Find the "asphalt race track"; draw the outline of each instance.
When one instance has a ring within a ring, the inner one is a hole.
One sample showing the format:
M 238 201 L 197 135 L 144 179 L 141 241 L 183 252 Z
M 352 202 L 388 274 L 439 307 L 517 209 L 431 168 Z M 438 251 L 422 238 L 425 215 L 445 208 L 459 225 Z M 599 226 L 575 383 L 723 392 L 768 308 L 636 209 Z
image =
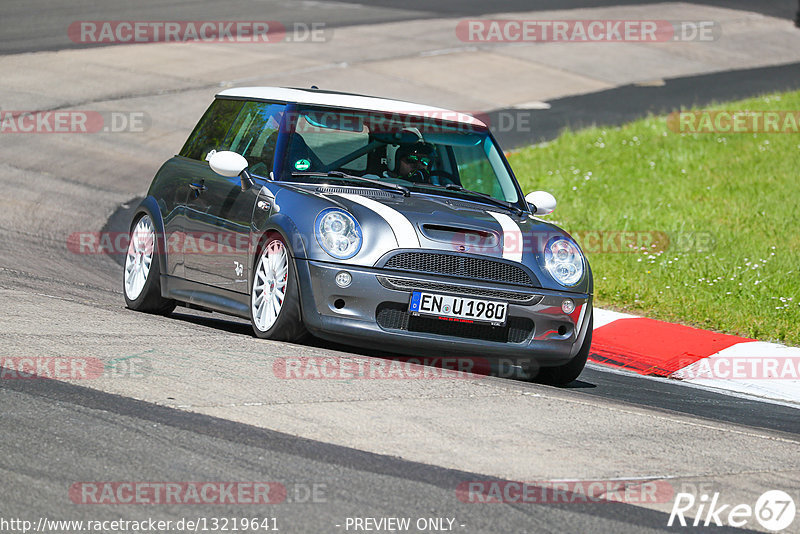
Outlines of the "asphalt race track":
M 99 3 L 88 0 L 71 1 L 68 8 L 56 8 L 44 1 L 9 0 L 4 3 L 3 25 L 0 31 L 0 54 L 55 50 L 81 46 L 69 40 L 63 29 L 76 20 L 235 20 L 251 20 L 259 13 L 258 20 L 276 20 L 285 24 L 307 21 L 309 17 L 333 27 L 396 21 L 415 20 L 440 16 L 467 17 L 491 13 L 506 13 L 594 7 L 657 4 L 658 0 L 509 0 L 491 4 L 478 0 L 432 2 L 416 0 L 379 0 L 362 5 L 352 2 L 337 0 L 331 2 L 264 0 L 234 0 L 222 3 L 210 0 L 187 2 L 164 2 L 149 0 L 133 3 L 122 0 L 112 0 Z M 793 19 L 798 8 L 791 0 L 698 0 L 692 3 L 755 11 L 769 16 Z
M 94 109 L 104 113 L 145 111 L 149 119 L 147 131 L 80 135 L 0 135 L 0 368 L 7 357 L 90 357 L 121 370 L 92 380 L 0 379 L 0 534 L 22 531 L 3 520 L 104 520 L 273 518 L 280 532 L 357 532 L 353 518 L 411 518 L 411 532 L 518 533 L 625 533 L 709 530 L 668 524 L 675 496 L 680 492 L 752 506 L 766 490 L 786 490 L 800 505 L 800 413 L 796 405 L 740 396 L 589 366 L 575 383 L 561 389 L 490 375 L 464 380 L 284 380 L 273 371 L 276 359 L 287 356 L 379 357 L 384 354 L 313 340 L 300 346 L 254 339 L 245 321 L 180 308 L 169 318 L 126 310 L 121 288 L 122 254 L 77 254 L 69 247 L 82 232 L 127 232 L 131 213 L 160 164 L 180 147 L 213 93 L 232 80 L 245 79 L 249 61 L 262 52 L 241 44 L 241 65 L 211 45 L 186 45 L 176 53 L 166 45 L 81 48 L 67 39 L 64 28 L 76 20 L 169 20 L 250 19 L 324 21 L 344 37 L 352 25 L 366 32 L 381 24 L 423 24 L 430 18 L 557 9 L 659 4 L 655 2 L 584 0 L 498 3 L 377 1 L 365 7 L 345 2 L 236 1 L 232 2 L 74 2 L 69 7 L 17 0 L 4 3 L 0 34 L 0 110 Z M 505 138 L 510 147 L 553 137 L 563 126 L 599 123 L 616 124 L 650 112 L 800 86 L 796 63 L 671 78 L 660 88 L 625 85 L 550 100 L 550 110 L 535 112 L 539 131 Z M 203 482 L 274 482 L 286 489 L 285 501 L 273 504 L 85 504 L 73 489 L 91 484 Z M 567 480 L 571 489 L 543 502 L 468 503 L 459 489 L 472 482 L 506 487 L 520 480 L 538 489 Z M 657 484 L 661 498 L 585 502 L 574 481 L 612 486 L 622 481 Z M 692 2 L 703 9 L 747 10 L 788 21 L 798 8 L 794 0 Z M 315 68 L 305 53 L 287 58 L 276 52 L 260 66 L 292 64 L 294 77 Z M 360 41 L 352 45 L 343 37 L 329 42 L 329 50 L 369 54 Z M 767 532 L 752 518 L 745 526 L 720 530 Z M 39 532 L 80 532 L 71 526 Z M 686 518 L 706 516 L 694 506 Z M 800 518 L 786 532 L 799 532 Z M 422 100 L 433 90 L 420 87 Z M 492 112 L 512 109 L 500 104 Z

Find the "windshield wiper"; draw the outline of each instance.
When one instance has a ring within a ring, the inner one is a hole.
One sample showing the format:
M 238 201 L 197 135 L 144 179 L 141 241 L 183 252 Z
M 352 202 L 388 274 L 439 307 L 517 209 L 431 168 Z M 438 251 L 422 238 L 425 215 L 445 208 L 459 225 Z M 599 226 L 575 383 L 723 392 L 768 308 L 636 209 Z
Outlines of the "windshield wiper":
M 404 196 L 409 197 L 412 193 L 405 187 L 398 184 L 387 183 L 379 180 L 348 174 L 340 171 L 330 171 L 326 172 L 322 171 L 310 171 L 308 172 L 292 172 L 292 176 L 326 176 L 338 178 L 348 179 L 370 183 L 385 189 L 401 192 Z
M 494 197 L 485 193 L 480 192 L 467 189 L 457 184 L 450 183 L 445 185 L 446 189 L 475 195 L 484 199 L 497 206 L 505 208 L 514 211 L 517 215 L 521 215 L 524 212 L 519 207 L 507 202 L 497 199 Z

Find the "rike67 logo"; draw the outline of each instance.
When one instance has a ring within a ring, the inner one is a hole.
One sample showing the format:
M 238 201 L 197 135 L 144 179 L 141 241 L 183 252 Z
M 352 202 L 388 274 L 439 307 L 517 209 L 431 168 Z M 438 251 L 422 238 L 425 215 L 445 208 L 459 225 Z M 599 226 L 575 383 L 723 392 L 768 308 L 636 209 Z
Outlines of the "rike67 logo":
M 770 490 L 762 494 L 756 501 L 754 506 L 747 504 L 726 504 L 720 497 L 720 493 L 716 492 L 711 496 L 704 492 L 698 498 L 694 493 L 677 493 L 668 522 L 668 526 L 673 526 L 677 519 L 677 524 L 681 526 L 730 526 L 740 528 L 745 526 L 754 519 L 765 529 L 777 532 L 788 528 L 794 521 L 796 514 L 796 505 L 792 497 L 784 491 L 776 490 Z

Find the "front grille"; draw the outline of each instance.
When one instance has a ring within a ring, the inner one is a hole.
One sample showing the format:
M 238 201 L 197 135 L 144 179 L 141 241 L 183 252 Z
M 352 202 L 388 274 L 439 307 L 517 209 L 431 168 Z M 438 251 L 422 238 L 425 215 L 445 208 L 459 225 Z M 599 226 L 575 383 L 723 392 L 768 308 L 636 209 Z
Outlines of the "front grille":
M 533 332 L 534 324 L 530 319 L 517 317 L 509 317 L 504 327 L 497 327 L 485 324 L 472 324 L 451 322 L 423 316 L 412 316 L 404 305 L 396 303 L 382 303 L 376 310 L 377 321 L 380 327 L 386 330 L 396 330 L 435 334 L 453 337 L 508 343 L 521 343 L 527 340 Z
M 531 278 L 525 270 L 517 266 L 491 259 L 461 255 L 424 252 L 402 252 L 392 257 L 385 263 L 384 268 L 423 273 L 437 274 L 461 278 L 490 281 L 527 286 L 533 286 Z
M 385 287 L 389 289 L 408 291 L 419 290 L 427 290 L 462 295 L 467 295 L 497 299 L 517 304 L 528 305 L 536 304 L 543 299 L 543 295 L 528 294 L 484 288 L 467 287 L 443 283 L 377 276 L 378 281 Z

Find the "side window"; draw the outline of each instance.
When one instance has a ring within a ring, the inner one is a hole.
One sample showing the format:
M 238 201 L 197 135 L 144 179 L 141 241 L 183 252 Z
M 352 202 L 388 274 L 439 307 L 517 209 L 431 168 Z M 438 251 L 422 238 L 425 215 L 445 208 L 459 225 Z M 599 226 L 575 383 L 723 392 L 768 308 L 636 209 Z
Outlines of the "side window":
M 259 102 L 246 102 L 233 124 L 224 143 L 227 149 L 243 155 L 247 160 L 253 171 L 257 173 L 268 174 L 272 167 L 279 128 L 286 106 L 282 104 L 275 104 Z
M 214 101 L 200 120 L 179 154 L 185 157 L 197 160 L 204 161 L 210 150 L 225 150 L 224 141 L 233 122 L 245 102 L 233 100 L 219 99 Z

